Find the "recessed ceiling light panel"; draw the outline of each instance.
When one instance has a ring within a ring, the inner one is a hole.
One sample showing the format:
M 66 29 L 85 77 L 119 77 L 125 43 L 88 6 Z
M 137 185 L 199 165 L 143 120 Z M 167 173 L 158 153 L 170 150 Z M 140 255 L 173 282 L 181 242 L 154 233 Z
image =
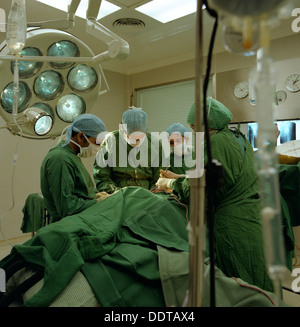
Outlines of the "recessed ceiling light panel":
M 153 0 L 145 4 L 134 9 L 157 20 L 163 23 L 166 23 L 193 13 L 197 11 L 197 1 L 195 0 Z
M 120 7 L 111 3 L 107 1 L 103 0 L 101 3 L 99 12 L 97 17 L 97 21 L 98 20 L 117 11 L 121 9 Z M 35 0 L 37 1 L 45 4 L 63 11 L 67 12 L 67 11 L 69 0 Z M 84 19 L 86 18 L 86 13 L 88 6 L 88 1 L 90 0 L 81 0 L 75 15 Z

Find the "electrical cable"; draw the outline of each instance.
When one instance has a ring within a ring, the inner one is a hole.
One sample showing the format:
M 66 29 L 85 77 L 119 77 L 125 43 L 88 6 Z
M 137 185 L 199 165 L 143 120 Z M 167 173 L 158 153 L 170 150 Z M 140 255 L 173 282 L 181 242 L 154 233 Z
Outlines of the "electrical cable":
M 186 209 L 186 219 L 187 223 L 189 223 L 189 219 L 188 216 L 189 218 L 189 213 L 188 206 L 180 202 L 181 201 L 177 198 L 179 197 L 177 196 L 173 193 L 171 193 L 172 198 L 182 206 Z
M 215 272 L 214 268 L 215 262 L 214 229 L 214 195 L 215 191 L 214 188 L 213 175 L 214 169 L 212 157 L 210 138 L 209 131 L 207 112 L 206 104 L 207 92 L 211 68 L 211 65 L 214 43 L 218 25 L 218 17 L 217 12 L 211 9 L 208 5 L 207 0 L 203 0 L 204 4 L 210 16 L 216 19 L 215 20 L 211 37 L 210 42 L 208 55 L 207 62 L 206 73 L 203 85 L 203 116 L 205 131 L 206 146 L 207 160 L 206 172 L 207 202 L 207 218 L 209 233 L 209 242 L 210 264 L 210 306 L 215 308 Z

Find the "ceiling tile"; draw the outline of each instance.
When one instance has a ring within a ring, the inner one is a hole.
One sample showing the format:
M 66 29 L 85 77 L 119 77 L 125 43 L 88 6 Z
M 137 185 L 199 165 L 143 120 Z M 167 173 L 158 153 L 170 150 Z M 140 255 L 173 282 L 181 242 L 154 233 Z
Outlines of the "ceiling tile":
M 124 8 L 125 7 L 129 8 L 134 7 L 140 6 L 148 2 L 153 1 L 151 0 L 107 0 L 110 2 L 116 5 L 118 5 Z

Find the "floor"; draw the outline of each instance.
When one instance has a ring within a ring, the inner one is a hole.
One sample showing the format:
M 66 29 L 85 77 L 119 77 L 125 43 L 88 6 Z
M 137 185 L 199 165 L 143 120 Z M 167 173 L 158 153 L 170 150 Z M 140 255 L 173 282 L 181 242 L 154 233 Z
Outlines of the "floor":
M 25 234 L 25 235 L 14 239 L 10 239 L 9 241 L 11 244 L 11 245 L 7 243 L 8 242 L 4 240 L 0 241 L 0 260 L 4 258 L 5 256 L 9 254 L 12 248 L 12 245 L 25 243 L 24 242 L 31 238 L 31 234 Z
M 300 248 L 296 246 L 295 251 L 296 256 L 293 262 L 293 270 L 299 268 L 299 273 L 295 277 L 291 276 L 291 272 L 287 270 L 287 276 L 286 280 L 284 280 L 282 284 L 284 288 L 290 289 L 290 291 L 283 289 L 283 301 L 292 307 L 300 307 L 300 293 L 296 293 L 292 292 L 292 284 L 294 280 L 294 283 L 299 274 L 299 279 L 298 286 L 300 289 Z M 0 241 L 0 260 L 10 253 L 12 246 L 11 245 L 21 244 L 31 238 L 31 234 L 27 234 L 21 237 L 9 240 L 11 246 L 5 241 Z

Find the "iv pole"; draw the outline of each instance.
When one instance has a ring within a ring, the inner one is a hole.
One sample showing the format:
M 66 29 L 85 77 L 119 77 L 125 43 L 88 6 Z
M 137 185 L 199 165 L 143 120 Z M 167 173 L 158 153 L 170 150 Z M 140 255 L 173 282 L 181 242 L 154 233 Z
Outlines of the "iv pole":
M 191 223 L 189 236 L 190 250 L 190 264 L 189 294 L 188 305 L 191 307 L 203 307 L 204 285 L 204 266 L 206 237 L 205 216 L 205 172 L 201 177 L 191 178 L 189 180 L 191 191 L 190 205 L 191 215 Z M 203 56 L 203 21 L 202 12 L 203 0 L 197 0 L 197 7 L 196 34 L 196 57 L 195 68 L 196 72 L 195 79 L 195 132 L 203 132 L 202 112 L 201 107 L 203 103 L 202 96 L 202 78 Z M 196 143 L 195 147 L 199 147 L 202 145 Z
M 200 178 L 189 179 L 191 188 L 191 220 L 192 226 L 188 226 L 190 232 L 189 236 L 190 240 L 190 267 L 189 306 L 203 306 L 203 299 L 204 277 L 203 270 L 204 266 L 205 240 L 205 220 L 204 216 L 205 198 L 205 193 L 203 194 L 205 185 L 204 176 Z M 277 231 L 275 227 L 280 231 L 280 226 L 276 226 L 274 222 L 270 223 L 270 220 L 274 220 L 275 216 L 280 216 L 280 204 L 274 211 L 272 205 L 267 206 L 269 200 L 275 200 L 269 196 L 262 197 L 261 193 L 262 200 L 265 201 L 266 216 L 269 225 L 274 225 L 269 228 L 264 228 L 268 234 L 270 245 L 272 237 L 279 244 L 276 253 L 268 253 L 269 265 L 269 274 L 277 287 L 276 291 L 280 294 L 280 282 L 283 278 L 283 273 L 284 263 L 283 256 L 279 253 L 282 248 L 282 233 Z M 195 129 L 196 133 L 202 130 L 202 111 L 206 112 L 205 107 L 205 101 L 201 102 L 201 77 L 202 75 L 201 68 L 203 57 L 202 49 L 203 39 L 203 30 L 202 5 L 207 2 L 198 0 L 197 16 L 196 63 L 196 75 L 195 79 L 196 87 L 195 118 Z M 275 145 L 267 138 L 274 135 L 274 129 L 272 126 L 272 97 L 271 86 L 268 90 L 270 95 L 266 97 L 262 91 L 263 87 L 258 87 L 258 92 L 262 97 L 260 102 L 265 103 L 268 99 L 269 109 L 268 122 L 271 127 L 267 126 L 265 131 L 263 130 L 266 124 L 266 118 L 263 119 L 262 129 L 265 133 L 260 139 L 268 144 Z M 267 174 L 262 170 L 262 182 L 269 184 L 269 188 L 276 195 L 276 187 L 271 183 L 278 184 L 278 180 L 271 174 Z M 269 73 L 267 64 L 262 65 L 262 60 L 258 63 L 258 67 L 263 67 L 258 71 L 261 84 L 266 86 L 266 80 L 269 81 L 266 77 Z M 269 35 L 265 35 L 268 30 L 267 26 L 261 29 L 262 40 L 268 39 Z M 266 15 L 260 15 L 260 28 L 264 22 Z M 211 180 L 211 167 L 206 174 Z M 267 0 L 268 6 L 274 1 L 274 5 L 277 0 Z M 224 6 L 223 0 L 215 0 L 219 6 L 219 2 Z M 209 219 L 210 227 L 209 225 L 210 233 L 213 226 Z M 237 4 L 239 0 L 234 0 L 231 2 Z M 256 9 L 255 3 L 251 3 L 252 7 Z M 265 153 L 271 150 L 269 146 Z M 271 160 L 265 160 L 269 165 Z M 211 262 L 210 270 L 214 266 Z M 276 171 L 271 167 L 270 171 Z M 265 115 L 267 110 L 262 111 Z M 264 58 L 266 63 L 268 58 Z M 266 68 L 262 73 L 262 68 Z M 268 106 L 263 106 L 265 110 Z M 215 290 L 211 290 L 212 295 Z M 274 8 L 270 7 L 269 11 Z M 212 16 L 218 17 L 213 14 Z M 263 187 L 260 188 L 264 191 Z

